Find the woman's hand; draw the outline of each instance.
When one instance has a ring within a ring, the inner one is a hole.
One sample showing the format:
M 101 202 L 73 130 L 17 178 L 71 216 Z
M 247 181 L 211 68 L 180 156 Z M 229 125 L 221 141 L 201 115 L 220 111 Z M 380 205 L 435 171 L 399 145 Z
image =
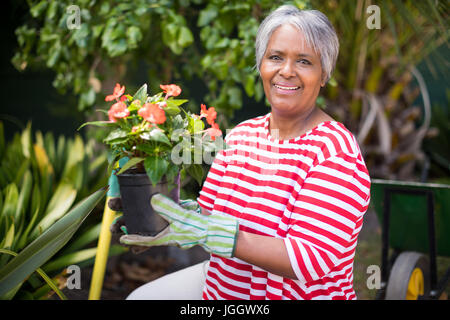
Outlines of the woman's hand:
M 151 204 L 156 213 L 170 223 L 165 229 L 155 236 L 143 236 L 135 234 L 124 235 L 120 238 L 120 242 L 125 245 L 146 247 L 166 245 L 174 245 L 184 249 L 190 248 L 196 245 L 202 246 L 206 251 L 220 256 L 229 258 L 233 256 L 236 243 L 236 239 L 239 229 L 239 223 L 237 219 L 231 216 L 227 216 L 215 214 L 211 214 L 207 211 L 202 211 L 206 214 L 200 214 L 199 210 L 187 210 L 171 199 L 161 194 L 156 194 L 151 199 Z

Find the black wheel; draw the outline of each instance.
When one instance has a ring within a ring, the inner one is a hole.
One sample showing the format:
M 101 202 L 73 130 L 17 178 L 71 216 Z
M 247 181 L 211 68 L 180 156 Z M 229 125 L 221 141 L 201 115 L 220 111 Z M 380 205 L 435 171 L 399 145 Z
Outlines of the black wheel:
M 416 300 L 420 298 L 429 296 L 430 287 L 429 274 L 430 276 L 428 256 L 417 252 L 403 252 L 397 257 L 391 270 L 387 286 L 385 300 Z

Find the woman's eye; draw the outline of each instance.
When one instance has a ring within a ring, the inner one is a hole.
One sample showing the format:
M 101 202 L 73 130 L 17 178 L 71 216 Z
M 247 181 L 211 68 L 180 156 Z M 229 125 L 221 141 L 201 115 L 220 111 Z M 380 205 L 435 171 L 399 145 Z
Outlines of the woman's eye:
M 280 60 L 281 58 L 280 57 L 276 55 L 271 55 L 273 56 L 269 56 L 269 59 L 274 60 Z
M 310 65 L 311 65 L 311 62 L 305 59 L 302 59 L 297 61 L 301 63 L 301 64 Z

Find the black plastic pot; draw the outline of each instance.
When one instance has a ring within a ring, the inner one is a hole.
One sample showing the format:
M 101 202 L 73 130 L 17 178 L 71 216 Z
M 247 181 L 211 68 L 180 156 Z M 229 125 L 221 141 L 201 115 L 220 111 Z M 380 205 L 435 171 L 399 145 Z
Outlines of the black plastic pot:
M 168 225 L 167 221 L 160 217 L 153 209 L 150 202 L 152 196 L 157 193 L 161 193 L 172 198 L 177 204 L 179 200 L 180 184 L 180 175 L 178 174 L 175 181 L 176 185 L 169 193 L 167 181 L 164 176 L 161 182 L 153 186 L 146 173 L 134 173 L 126 172 L 117 176 L 119 183 L 122 201 L 123 215 L 127 229 L 129 234 L 138 234 L 148 236 L 154 236 L 164 229 Z

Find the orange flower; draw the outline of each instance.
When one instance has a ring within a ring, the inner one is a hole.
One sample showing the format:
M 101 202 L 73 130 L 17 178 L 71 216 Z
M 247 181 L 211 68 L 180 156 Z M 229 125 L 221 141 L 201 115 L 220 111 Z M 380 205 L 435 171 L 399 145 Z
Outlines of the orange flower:
M 129 116 L 130 113 L 125 103 L 121 102 L 116 102 L 118 103 L 113 104 L 108 112 L 109 120 L 112 122 L 116 122 L 117 119 L 124 118 L 128 116 Z
M 209 128 L 205 130 L 210 136 L 213 141 L 215 141 L 215 138 L 218 136 L 222 136 L 222 132 L 219 128 L 219 125 L 217 123 L 213 123 L 212 125 L 211 123 L 211 128 Z
M 173 97 L 180 95 L 181 91 L 182 91 L 180 87 L 178 85 L 172 84 L 168 84 L 170 85 L 160 85 L 160 87 L 166 94 L 166 99 L 170 96 L 175 96 Z
M 138 110 L 138 114 L 142 117 L 147 121 L 156 124 L 161 124 L 165 122 L 166 120 L 166 116 L 164 110 L 163 110 L 156 104 L 145 103 L 143 107 Z
M 202 104 L 201 105 L 201 113 L 200 118 L 206 117 L 207 123 L 211 125 L 213 125 L 214 121 L 216 120 L 217 114 L 214 107 L 210 107 L 208 110 L 206 107 L 206 105 Z
M 105 101 L 113 101 L 114 99 L 118 101 L 119 98 L 124 94 L 125 90 L 125 86 L 123 86 L 121 87 L 119 83 L 116 83 L 116 85 L 114 89 L 113 94 L 111 95 L 106 96 Z

